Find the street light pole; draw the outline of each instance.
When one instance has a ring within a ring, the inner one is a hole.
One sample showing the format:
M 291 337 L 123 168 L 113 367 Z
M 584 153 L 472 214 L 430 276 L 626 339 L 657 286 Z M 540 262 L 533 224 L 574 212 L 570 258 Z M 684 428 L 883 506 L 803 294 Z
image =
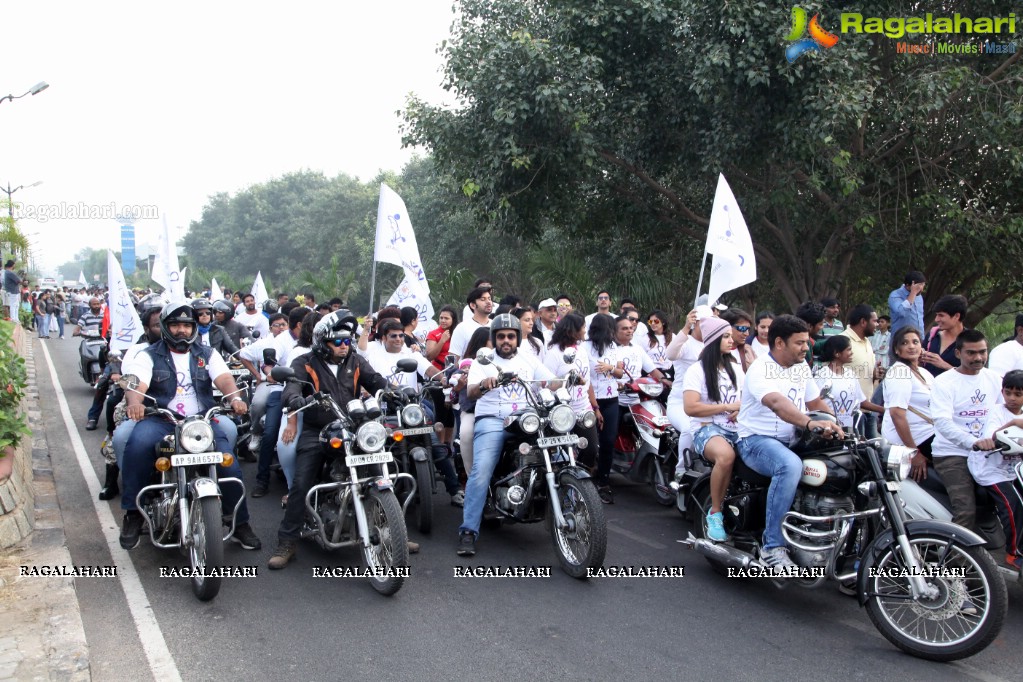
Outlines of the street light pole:
M 8 195 L 8 200 L 9 216 L 13 221 L 13 204 L 12 195 L 20 189 L 28 187 L 28 188 L 35 187 L 42 184 L 42 181 L 38 181 L 28 186 L 21 185 L 12 189 L 9 181 L 6 188 L 0 185 L 0 190 Z
M 0 98 L 0 103 L 6 100 L 12 101 L 29 95 L 36 95 L 48 88 L 50 86 L 44 81 L 38 83 L 21 95 L 15 96 L 13 94 L 9 94 Z

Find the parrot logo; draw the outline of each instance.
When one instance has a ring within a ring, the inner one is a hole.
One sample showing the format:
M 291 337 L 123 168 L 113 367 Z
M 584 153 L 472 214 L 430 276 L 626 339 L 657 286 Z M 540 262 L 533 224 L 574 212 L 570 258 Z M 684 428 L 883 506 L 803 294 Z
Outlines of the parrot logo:
M 820 14 L 815 14 L 808 24 L 806 10 L 797 6 L 792 7 L 792 24 L 790 33 L 786 36 L 786 40 L 792 42 L 785 50 L 786 57 L 789 63 L 793 63 L 803 54 L 809 51 L 821 52 L 825 49 L 830 49 L 839 42 L 839 37 L 823 29 L 820 24 Z M 810 37 L 804 37 L 808 30 Z

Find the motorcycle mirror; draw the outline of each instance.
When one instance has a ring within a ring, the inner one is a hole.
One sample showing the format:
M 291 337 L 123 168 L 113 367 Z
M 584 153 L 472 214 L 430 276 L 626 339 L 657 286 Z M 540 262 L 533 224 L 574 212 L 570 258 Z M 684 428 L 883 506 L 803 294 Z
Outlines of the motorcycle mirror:
M 457 361 L 457 356 L 450 353 L 446 355 L 444 362 L 446 368 L 450 367 L 455 365 Z
M 415 373 L 418 369 L 418 364 L 415 359 L 405 358 L 398 361 L 396 366 L 399 371 L 406 373 Z
M 276 349 L 272 348 L 265 348 L 263 351 L 263 365 L 275 366 L 277 363 L 277 358 Z
M 563 357 L 563 362 L 567 364 L 574 364 L 576 358 L 577 352 L 575 348 L 569 348 L 564 351 Z
M 476 355 L 476 361 L 483 365 L 488 365 L 492 363 L 494 355 L 492 349 L 486 348 L 481 348 Z
M 295 371 L 293 368 L 285 366 L 275 366 L 271 371 L 271 377 L 276 381 L 282 383 L 295 378 Z
M 252 330 L 251 333 L 253 339 L 258 339 L 260 336 L 260 332 L 257 330 Z

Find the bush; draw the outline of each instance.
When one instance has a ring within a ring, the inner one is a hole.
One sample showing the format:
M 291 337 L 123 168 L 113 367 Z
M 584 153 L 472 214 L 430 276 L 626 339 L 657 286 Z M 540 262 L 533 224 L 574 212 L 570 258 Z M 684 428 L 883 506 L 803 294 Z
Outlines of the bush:
M 23 398 L 27 383 L 27 377 L 24 360 L 14 347 L 13 337 L 14 325 L 7 321 L 0 321 L 0 457 L 4 456 L 4 449 L 8 446 L 17 446 L 23 436 L 30 433 L 24 415 L 19 413 L 18 406 Z

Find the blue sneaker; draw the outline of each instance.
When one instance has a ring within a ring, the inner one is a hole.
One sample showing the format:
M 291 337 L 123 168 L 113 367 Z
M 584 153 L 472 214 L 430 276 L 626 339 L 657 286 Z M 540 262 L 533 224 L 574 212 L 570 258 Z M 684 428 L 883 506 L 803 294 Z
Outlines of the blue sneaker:
M 708 539 L 717 542 L 727 541 L 728 537 L 723 525 L 723 516 L 721 512 L 709 513 L 706 518 L 706 532 Z

